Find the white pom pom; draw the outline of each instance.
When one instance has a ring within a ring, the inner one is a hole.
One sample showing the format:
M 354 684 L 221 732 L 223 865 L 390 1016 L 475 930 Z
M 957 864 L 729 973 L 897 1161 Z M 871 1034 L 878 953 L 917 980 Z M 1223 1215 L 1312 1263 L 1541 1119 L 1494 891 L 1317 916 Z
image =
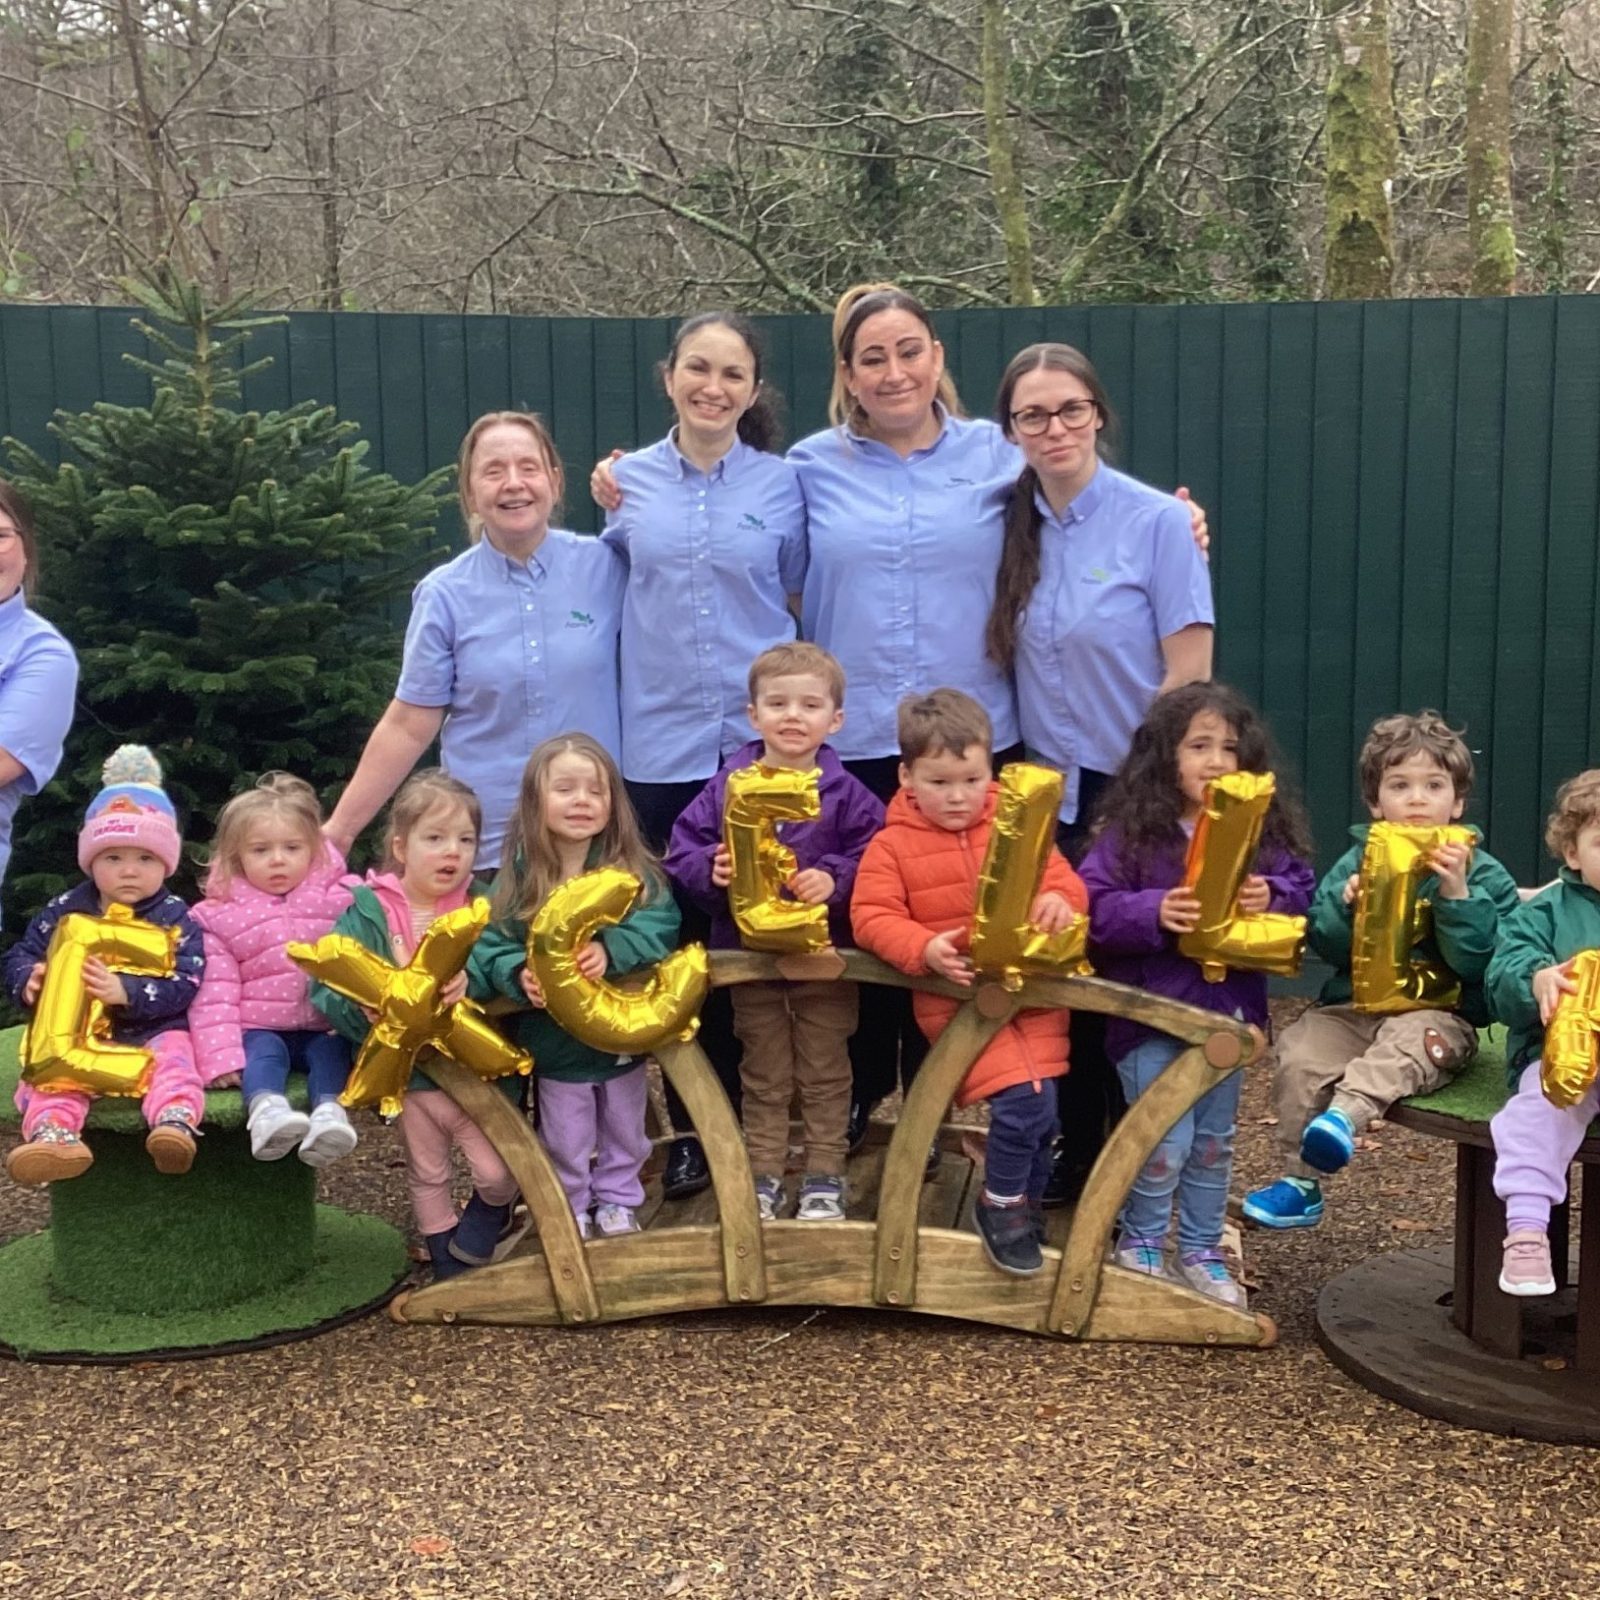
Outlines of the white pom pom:
M 102 767 L 102 781 L 105 786 L 135 784 L 160 787 L 162 779 L 162 770 L 158 761 L 148 747 L 135 744 L 126 744 L 119 747 L 107 758 Z

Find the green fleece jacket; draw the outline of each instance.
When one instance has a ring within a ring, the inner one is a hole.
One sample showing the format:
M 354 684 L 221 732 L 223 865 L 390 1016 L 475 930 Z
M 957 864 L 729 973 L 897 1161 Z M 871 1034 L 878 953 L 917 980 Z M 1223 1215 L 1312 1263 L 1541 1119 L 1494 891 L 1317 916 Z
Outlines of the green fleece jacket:
M 1515 882 L 1502 864 L 1475 842 L 1467 877 L 1469 895 L 1464 901 L 1439 898 L 1437 876 L 1430 875 L 1419 884 L 1419 896 L 1432 902 L 1433 935 L 1416 946 L 1414 954 L 1422 960 L 1443 961 L 1463 983 L 1458 1012 L 1476 1027 L 1487 1026 L 1490 1015 L 1483 982 L 1496 946 L 1501 921 L 1521 905 Z M 1350 975 L 1354 908 L 1343 901 L 1344 884 L 1359 869 L 1371 824 L 1360 824 L 1350 830 L 1356 843 L 1342 855 L 1318 886 L 1309 914 L 1308 940 L 1313 950 L 1335 969 L 1318 998 L 1322 1005 L 1348 1004 L 1353 996 Z
M 379 897 L 368 887 L 362 884 L 353 891 L 352 902 L 331 931 L 348 936 L 392 963 L 395 958 L 395 949 L 389 922 Z M 360 1006 L 313 978 L 308 993 L 311 1003 L 325 1015 L 339 1033 L 359 1046 L 366 1041 L 370 1026 Z M 493 1081 L 508 1098 L 520 1104 L 525 1080 L 520 1074 L 512 1073 Z M 437 1088 L 432 1081 L 419 1071 L 413 1071 L 406 1092 L 428 1091 Z M 469 994 L 472 988 L 469 965 Z
M 1507 1061 L 1513 1086 L 1525 1066 L 1541 1054 L 1544 1031 L 1531 983 L 1538 970 L 1567 960 L 1584 950 L 1600 948 L 1600 893 L 1586 884 L 1579 874 L 1563 866 L 1557 881 L 1523 904 L 1505 921 L 1487 977 L 1488 998 L 1494 1016 L 1508 1026 Z
M 535 1077 L 558 1082 L 602 1082 L 632 1070 L 634 1060 L 586 1045 L 561 1028 L 543 1009 L 527 1009 L 513 1018 L 512 1038 L 535 1057 Z M 608 980 L 658 963 L 676 947 L 681 913 L 663 881 L 652 898 L 637 906 L 620 923 L 600 929 L 598 937 L 608 956 Z M 515 921 L 491 924 L 479 938 L 468 961 L 469 992 L 474 998 L 507 997 L 527 1005 L 518 975 L 527 962 L 527 923 Z

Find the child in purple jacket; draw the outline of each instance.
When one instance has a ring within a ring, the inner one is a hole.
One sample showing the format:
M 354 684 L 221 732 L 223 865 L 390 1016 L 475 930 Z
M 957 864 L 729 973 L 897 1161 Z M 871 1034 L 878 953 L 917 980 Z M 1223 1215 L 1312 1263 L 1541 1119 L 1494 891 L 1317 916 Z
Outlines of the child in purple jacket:
M 820 769 L 821 815 L 813 822 L 779 824 L 781 840 L 794 853 L 798 869 L 786 887 L 798 902 L 828 905 L 830 935 L 836 946 L 850 944 L 849 902 L 861 854 L 884 821 L 884 806 L 846 770 L 824 740 L 843 725 L 844 672 L 835 658 L 818 646 L 797 641 L 764 651 L 750 668 L 748 716 L 760 737 L 738 750 L 678 818 L 663 866 L 680 891 L 712 913 L 711 945 L 738 949 L 741 943 L 727 900 L 732 864 L 722 838 L 727 773 L 754 763 L 798 770 Z M 737 985 L 733 990 L 734 1028 L 741 1043 L 744 1126 L 762 1220 L 774 1219 L 782 1207 L 791 1097 L 799 1089 L 806 1151 L 796 1217 L 800 1220 L 837 1220 L 844 1216 L 844 1173 L 852 1076 L 847 1046 L 859 1020 L 856 986 L 847 983 L 770 981 Z
M 1197 925 L 1200 905 L 1191 890 L 1180 887 L 1187 847 L 1211 780 L 1233 771 L 1271 771 L 1271 744 L 1259 716 L 1237 693 L 1221 685 L 1196 682 L 1156 699 L 1102 803 L 1100 835 L 1078 870 L 1090 892 L 1091 954 L 1098 975 L 1265 1027 L 1268 1021 L 1266 975 L 1232 968 L 1221 983 L 1206 982 L 1198 963 L 1178 953 L 1177 939 Z M 1162 1276 L 1175 1193 L 1178 1200 L 1178 1267 L 1182 1282 L 1240 1308 L 1246 1296 L 1220 1252 L 1242 1075 L 1234 1073 L 1203 1096 L 1165 1135 L 1129 1191 L 1115 1257 L 1118 1266 Z M 1236 900 L 1240 913 L 1305 913 L 1316 885 L 1307 828 L 1299 806 L 1280 789 L 1267 819 L 1254 873 L 1246 877 Z M 1186 1046 L 1167 1035 L 1128 1019 L 1109 1018 L 1105 1042 L 1131 1104 Z

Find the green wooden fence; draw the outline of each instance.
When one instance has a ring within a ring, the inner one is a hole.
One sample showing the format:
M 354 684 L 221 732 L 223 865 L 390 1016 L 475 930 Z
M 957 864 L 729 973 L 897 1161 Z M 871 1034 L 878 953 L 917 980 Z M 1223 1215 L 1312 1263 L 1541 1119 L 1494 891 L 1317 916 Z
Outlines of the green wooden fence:
M 1600 661 L 1594 648 L 1600 587 L 1600 296 L 1513 300 L 969 311 L 939 316 L 949 363 L 971 408 L 986 411 L 1008 355 L 1035 338 L 1066 339 L 1092 355 L 1122 416 L 1123 464 L 1155 485 L 1190 484 L 1214 526 L 1220 670 L 1261 704 L 1309 794 L 1323 858 L 1332 859 L 1354 814 L 1353 755 L 1366 725 L 1381 712 L 1433 704 L 1464 725 L 1480 761 L 1480 791 L 1472 809 L 1495 850 L 1525 882 L 1548 872 L 1539 836 L 1551 793 L 1560 780 L 1600 756 Z M 407 479 L 452 459 L 466 423 L 482 410 L 515 404 L 547 415 L 571 470 L 568 522 L 594 527 L 585 476 L 598 453 L 658 438 L 666 417 L 652 374 L 671 330 L 666 321 L 302 313 L 256 338 L 274 366 L 248 381 L 247 403 L 265 408 L 308 397 L 329 400 L 362 425 L 382 466 Z M 0 307 L 0 428 L 47 449 L 51 411 L 146 399 L 147 383 L 120 356 L 141 344 L 124 309 Z M 821 425 L 830 376 L 825 318 L 766 318 L 770 378 L 786 393 L 794 436 Z

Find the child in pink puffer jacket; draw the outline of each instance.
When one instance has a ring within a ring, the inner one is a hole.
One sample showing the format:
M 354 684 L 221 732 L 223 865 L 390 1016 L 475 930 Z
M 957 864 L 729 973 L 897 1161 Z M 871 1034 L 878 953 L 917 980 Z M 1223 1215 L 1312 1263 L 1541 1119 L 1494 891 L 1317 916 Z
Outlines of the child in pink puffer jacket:
M 211 1088 L 242 1084 L 253 1156 L 277 1161 L 298 1144 L 300 1160 L 315 1168 L 353 1151 L 358 1137 L 338 1099 L 351 1070 L 350 1046 L 307 999 L 308 978 L 283 953 L 288 941 L 312 942 L 330 931 L 351 900 L 344 860 L 322 837 L 320 807 L 309 783 L 275 771 L 227 803 L 218 820 L 205 898 L 191 913 L 203 932 L 207 966 L 188 1018 L 201 1075 Z M 306 1071 L 311 1115 L 292 1109 L 285 1092 L 290 1069 Z

